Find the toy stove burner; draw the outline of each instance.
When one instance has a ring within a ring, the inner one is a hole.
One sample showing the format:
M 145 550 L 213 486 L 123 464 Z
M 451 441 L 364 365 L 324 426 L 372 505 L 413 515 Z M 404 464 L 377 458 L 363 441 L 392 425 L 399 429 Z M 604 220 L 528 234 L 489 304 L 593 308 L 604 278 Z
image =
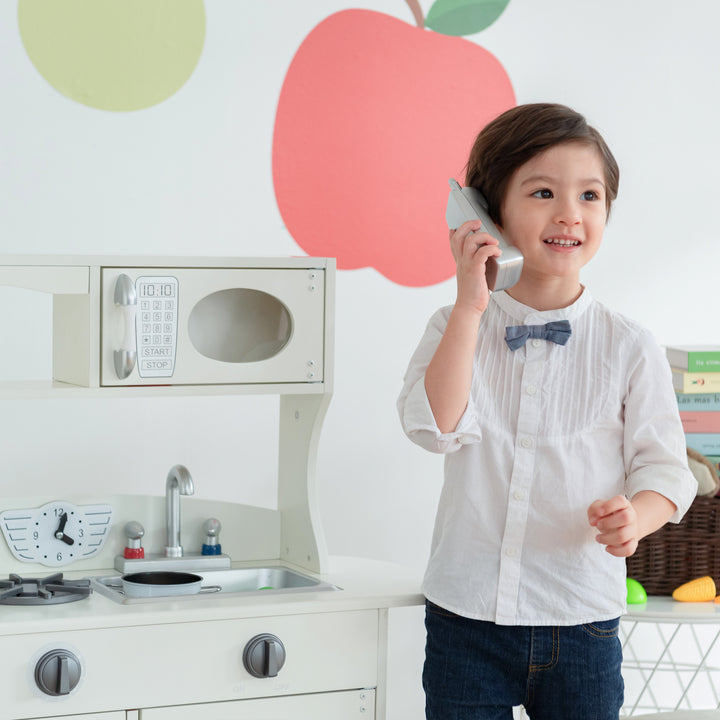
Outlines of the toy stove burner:
M 64 580 L 61 572 L 42 578 L 23 578 L 15 574 L 10 574 L 8 580 L 0 580 L 0 605 L 36 605 L 57 604 L 77 601 L 85 598 L 91 594 L 90 581 L 85 579 L 81 580 Z

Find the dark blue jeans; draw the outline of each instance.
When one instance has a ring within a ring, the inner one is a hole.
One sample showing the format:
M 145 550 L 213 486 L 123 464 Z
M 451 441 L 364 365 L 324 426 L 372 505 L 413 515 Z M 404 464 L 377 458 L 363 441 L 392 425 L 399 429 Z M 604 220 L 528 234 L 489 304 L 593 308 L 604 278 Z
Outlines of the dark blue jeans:
M 523 705 L 531 720 L 618 720 L 624 693 L 624 685 L 621 673 L 622 652 L 618 634 L 619 619 L 575 626 L 500 626 L 490 622 L 467 619 L 445 610 L 427 601 L 426 606 L 427 639 L 423 683 L 426 696 L 426 720 L 512 720 L 512 707 Z

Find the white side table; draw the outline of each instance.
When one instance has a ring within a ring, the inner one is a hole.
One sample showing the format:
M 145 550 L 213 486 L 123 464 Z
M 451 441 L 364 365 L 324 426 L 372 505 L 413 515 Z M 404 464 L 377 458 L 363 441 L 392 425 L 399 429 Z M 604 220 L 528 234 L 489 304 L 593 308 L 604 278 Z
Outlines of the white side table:
M 634 720 L 720 720 L 720 710 L 680 710 L 666 713 L 654 713 L 650 715 L 633 716 Z
M 623 673 L 625 684 L 625 703 L 620 717 L 636 717 L 652 711 L 661 712 L 720 709 L 720 605 L 713 602 L 701 603 L 682 603 L 667 597 L 650 597 L 645 605 L 628 605 L 628 612 L 620 622 L 620 635 L 624 651 Z M 664 717 L 708 717 L 702 713 L 695 714 L 685 712 Z M 720 712 L 715 716 L 720 720 Z
M 720 710 L 677 710 L 667 713 L 654 713 L 651 715 L 633 715 L 634 720 L 718 720 L 720 717 Z

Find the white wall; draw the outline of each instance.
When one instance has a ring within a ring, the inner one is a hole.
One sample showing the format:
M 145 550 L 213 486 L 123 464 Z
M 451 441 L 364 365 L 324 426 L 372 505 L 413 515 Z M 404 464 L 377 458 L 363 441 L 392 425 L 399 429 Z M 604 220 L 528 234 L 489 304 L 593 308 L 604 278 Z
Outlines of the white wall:
M 16 29 L 16 3 L 0 4 L 0 253 L 138 253 L 142 254 L 279 255 L 302 253 L 283 226 L 274 198 L 269 162 L 274 111 L 284 74 L 298 44 L 322 18 L 349 5 L 338 0 L 251 2 L 247 0 L 206 0 L 207 40 L 199 66 L 185 87 L 164 103 L 137 113 L 108 113 L 83 107 L 51 89 L 26 58 Z M 634 1 L 512 0 L 500 20 L 471 39 L 494 53 L 508 70 L 519 101 L 561 100 L 581 110 L 604 134 L 621 166 L 620 194 L 601 251 L 583 275 L 596 297 L 651 327 L 661 342 L 718 342 L 714 266 L 720 259 L 715 227 L 718 144 L 717 132 L 720 6 L 712 0 L 669 3 Z M 394 406 L 405 365 L 432 310 L 453 300 L 453 281 L 422 289 L 396 286 L 371 269 L 339 272 L 337 286 L 336 390 L 322 438 L 318 468 L 322 514 L 331 553 L 365 555 L 424 567 L 443 462 L 408 443 L 400 431 Z M 17 400 L 0 403 L 0 494 L 26 494 L 30 484 L 40 493 L 75 494 L 85 489 L 161 493 L 167 468 L 181 461 L 193 471 L 198 495 L 272 506 L 275 457 L 274 399 L 238 398 L 149 401 Z M 0 378 L 48 377 L 50 364 L 49 300 L 25 291 L 0 289 Z M 420 613 L 395 615 L 391 720 L 420 717 L 422 702 L 416 675 L 423 654 Z M 403 0 L 351 3 L 413 21 Z

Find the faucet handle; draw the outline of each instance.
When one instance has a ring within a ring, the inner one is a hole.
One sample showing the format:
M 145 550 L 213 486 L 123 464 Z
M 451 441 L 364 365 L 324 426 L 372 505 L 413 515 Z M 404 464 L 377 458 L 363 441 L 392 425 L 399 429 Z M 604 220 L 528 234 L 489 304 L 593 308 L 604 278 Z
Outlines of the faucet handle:
M 127 539 L 123 554 L 126 559 L 144 559 L 144 549 L 142 546 L 142 538 L 145 533 L 143 526 L 138 521 L 130 521 L 124 525 L 124 533 Z
M 205 534 L 205 541 L 202 546 L 201 555 L 219 555 L 223 553 L 219 541 L 219 534 L 222 527 L 220 521 L 215 518 L 209 518 L 203 525 L 203 530 Z

